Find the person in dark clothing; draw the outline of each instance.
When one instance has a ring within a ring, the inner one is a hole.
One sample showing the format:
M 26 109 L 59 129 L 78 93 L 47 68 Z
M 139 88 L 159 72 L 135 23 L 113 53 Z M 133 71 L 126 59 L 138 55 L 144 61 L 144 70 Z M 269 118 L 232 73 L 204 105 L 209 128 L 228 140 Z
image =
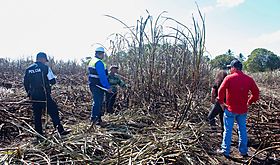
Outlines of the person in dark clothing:
M 211 103 L 213 104 L 207 118 L 208 118 L 209 123 L 212 129 L 212 130 L 216 130 L 216 122 L 215 118 L 218 114 L 219 115 L 221 126 L 222 132 L 224 131 L 223 124 L 223 114 L 224 112 L 221 107 L 219 103 L 217 102 L 218 90 L 225 77 L 227 76 L 227 72 L 223 70 L 222 70 L 218 72 L 215 78 L 215 80 L 214 84 L 212 88 L 211 95 Z
M 45 63 L 48 62 L 47 56 L 45 53 L 41 52 L 39 53 L 38 53 L 36 58 L 36 62 L 31 65 L 26 69 L 24 79 L 24 86 L 25 90 L 27 93 L 27 95 L 33 103 L 32 104 L 33 113 L 35 126 L 35 130 L 40 134 L 43 135 L 42 122 L 41 120 L 43 109 L 47 108 L 47 111 L 51 118 L 54 126 L 58 131 L 61 135 L 65 135 L 69 133 L 69 131 L 65 131 L 63 127 L 60 122 L 57 104 L 55 102 L 52 98 L 51 95 L 51 85 L 54 85 L 56 82 L 56 75 L 55 77 L 52 71 Z
M 110 84 L 112 89 L 112 93 L 110 93 L 106 92 L 106 107 L 107 113 L 112 113 L 114 112 L 113 107 L 116 100 L 117 95 L 118 87 L 119 86 L 123 88 L 128 87 L 128 85 L 124 83 L 124 82 L 117 73 L 118 73 L 118 66 L 114 65 L 113 64 L 110 68 L 110 72 L 108 76 L 109 85 Z

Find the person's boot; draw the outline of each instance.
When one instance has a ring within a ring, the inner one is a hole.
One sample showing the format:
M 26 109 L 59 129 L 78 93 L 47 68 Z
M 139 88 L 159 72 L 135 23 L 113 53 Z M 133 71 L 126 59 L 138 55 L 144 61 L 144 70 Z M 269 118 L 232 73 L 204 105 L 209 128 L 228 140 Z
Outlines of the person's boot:
M 63 126 L 60 124 L 57 126 L 57 129 L 60 135 L 66 135 L 70 133 L 72 131 L 68 130 L 64 130 Z
M 60 131 L 60 135 L 67 135 L 72 131 L 70 130 L 65 130 L 61 132 Z
M 96 125 L 102 125 L 103 123 L 101 117 L 99 117 L 96 123 Z
M 38 135 L 36 135 L 36 143 L 42 143 L 46 140 L 42 137 L 43 136 L 45 135 L 42 133 L 40 134 L 41 136 Z
M 92 124 L 97 125 L 98 121 L 99 121 L 98 117 L 91 117 L 90 121 L 91 121 Z
M 37 140 L 36 138 L 37 141 L 35 142 L 40 143 L 41 143 L 45 140 L 41 137 L 37 136 Z

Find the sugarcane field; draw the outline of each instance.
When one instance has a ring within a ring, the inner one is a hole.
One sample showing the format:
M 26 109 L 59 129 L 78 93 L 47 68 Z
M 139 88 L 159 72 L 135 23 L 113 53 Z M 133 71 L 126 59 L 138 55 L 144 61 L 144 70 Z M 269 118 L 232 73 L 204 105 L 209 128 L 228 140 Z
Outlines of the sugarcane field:
M 103 36 L 108 44 L 95 42 L 91 48 L 92 54 L 80 55 L 78 60 L 61 60 L 46 50 L 18 58 L 0 57 L 0 164 L 45 165 L 59 164 L 84 165 L 102 164 L 107 165 L 147 165 L 206 165 L 227 164 L 274 165 L 280 164 L 280 56 L 273 53 L 269 48 L 253 47 L 247 57 L 227 49 L 224 54 L 212 58 L 207 50 L 208 22 L 203 9 L 197 3 L 194 14 L 185 17 L 191 17 L 191 24 L 187 25 L 172 17 L 165 11 L 153 16 L 148 10 L 136 20 L 134 25 L 127 24 L 125 19 L 109 14 L 101 15 L 109 22 L 123 28 L 125 32 L 111 30 L 111 35 Z

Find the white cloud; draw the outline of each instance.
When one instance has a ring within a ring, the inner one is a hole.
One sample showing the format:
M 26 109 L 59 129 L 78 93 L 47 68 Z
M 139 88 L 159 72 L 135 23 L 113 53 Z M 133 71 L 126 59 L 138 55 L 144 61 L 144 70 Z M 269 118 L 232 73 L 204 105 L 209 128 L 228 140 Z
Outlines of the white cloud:
M 206 7 L 202 7 L 201 11 L 204 13 L 208 13 L 214 10 L 216 8 L 213 6 L 204 6 Z
M 263 34 L 255 38 L 250 39 L 248 40 L 255 44 L 269 44 L 278 43 L 276 42 L 280 43 L 280 30 L 270 33 Z
M 217 6 L 220 7 L 234 7 L 239 5 L 245 2 L 245 0 L 217 0 Z
M 216 4 L 205 6 L 201 8 L 202 13 L 209 13 L 219 8 L 226 7 L 228 8 L 235 7 L 245 2 L 245 0 L 217 0 L 216 3 Z M 193 10 L 192 12 L 193 14 L 195 10 Z
M 280 49 L 279 45 L 280 41 L 280 29 L 276 31 L 271 33 L 266 33 L 261 35 L 257 37 L 248 39 L 248 43 L 254 47 L 255 48 L 264 48 L 269 50 L 273 52 L 278 55 L 280 55 Z

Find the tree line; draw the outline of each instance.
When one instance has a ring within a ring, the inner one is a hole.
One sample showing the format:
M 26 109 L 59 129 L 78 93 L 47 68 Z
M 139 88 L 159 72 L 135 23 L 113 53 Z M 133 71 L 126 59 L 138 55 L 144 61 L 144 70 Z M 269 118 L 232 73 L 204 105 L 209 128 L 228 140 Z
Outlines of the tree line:
M 215 58 L 210 61 L 210 63 L 213 68 L 226 69 L 226 65 L 230 63 L 232 59 L 237 59 L 243 62 L 244 69 L 249 72 L 257 72 L 272 71 L 278 69 L 280 69 L 280 56 L 277 55 L 273 53 L 273 52 L 263 48 L 255 48 L 251 53 L 246 60 L 243 54 L 235 55 L 233 53 L 230 49 L 224 54 L 216 56 Z

